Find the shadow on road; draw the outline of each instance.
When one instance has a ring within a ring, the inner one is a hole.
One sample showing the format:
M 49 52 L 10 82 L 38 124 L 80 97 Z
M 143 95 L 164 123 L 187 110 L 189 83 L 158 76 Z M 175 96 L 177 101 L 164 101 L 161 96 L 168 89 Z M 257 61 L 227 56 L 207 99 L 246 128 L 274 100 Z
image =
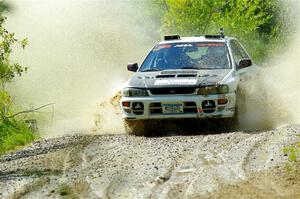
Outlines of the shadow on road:
M 229 133 L 239 131 L 249 134 L 255 134 L 271 129 L 247 129 L 239 126 L 233 121 L 229 121 L 214 119 L 204 120 L 198 121 L 200 120 L 182 119 L 178 120 L 163 120 L 158 122 L 150 123 L 150 129 L 145 136 L 149 137 L 157 137 L 174 136 L 178 135 L 182 136 L 199 135 L 207 135 L 225 133 Z

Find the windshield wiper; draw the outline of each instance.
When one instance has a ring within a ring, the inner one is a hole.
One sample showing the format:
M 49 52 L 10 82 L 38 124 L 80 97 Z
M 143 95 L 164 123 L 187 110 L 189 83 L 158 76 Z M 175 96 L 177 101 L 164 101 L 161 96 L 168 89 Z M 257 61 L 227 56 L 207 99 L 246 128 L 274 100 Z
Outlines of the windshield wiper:
M 213 70 L 217 68 L 215 68 L 199 68 L 202 70 Z
M 149 69 L 141 71 L 142 72 L 147 72 L 158 71 L 162 71 L 159 69 Z
M 199 69 L 204 70 L 212 70 L 223 69 L 225 68 L 212 67 L 214 68 L 210 67 L 202 67 Z
M 199 68 L 197 67 L 183 67 L 179 69 L 195 69 L 199 70 Z

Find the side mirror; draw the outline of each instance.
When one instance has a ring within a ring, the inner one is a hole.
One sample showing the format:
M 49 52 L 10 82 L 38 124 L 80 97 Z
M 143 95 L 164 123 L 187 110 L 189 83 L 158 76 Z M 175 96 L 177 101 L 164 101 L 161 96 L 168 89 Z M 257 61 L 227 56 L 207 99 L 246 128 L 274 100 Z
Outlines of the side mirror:
M 128 71 L 137 72 L 138 68 L 138 64 L 136 63 L 130 63 L 127 65 L 127 69 Z
M 238 65 L 237 69 L 242 69 L 248 67 L 252 65 L 252 63 L 251 59 L 247 58 L 244 58 L 240 60 Z

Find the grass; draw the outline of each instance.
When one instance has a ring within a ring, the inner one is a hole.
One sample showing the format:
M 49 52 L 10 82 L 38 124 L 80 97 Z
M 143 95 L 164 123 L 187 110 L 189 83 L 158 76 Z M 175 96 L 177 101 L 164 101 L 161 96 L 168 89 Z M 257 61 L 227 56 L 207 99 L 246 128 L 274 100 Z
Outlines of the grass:
M 66 196 L 72 194 L 72 191 L 71 187 L 70 187 L 67 185 L 63 185 L 59 190 L 60 197 L 61 196 Z
M 299 161 L 300 155 L 300 142 L 292 146 L 288 146 L 283 149 L 284 154 L 287 154 L 289 159 L 289 161 L 294 162 L 295 162 Z
M 33 134 L 33 133 L 25 122 L 17 122 L 16 121 L 12 122 L 0 123 L 0 155 L 1 155 L 9 151 L 18 149 L 23 146 L 31 142 L 37 138 L 37 135 Z
M 300 153 L 300 142 L 294 144 L 293 145 L 287 146 L 283 148 L 283 153 L 288 156 L 288 161 L 285 166 L 286 170 L 290 173 L 295 173 L 296 171 L 299 172 Z

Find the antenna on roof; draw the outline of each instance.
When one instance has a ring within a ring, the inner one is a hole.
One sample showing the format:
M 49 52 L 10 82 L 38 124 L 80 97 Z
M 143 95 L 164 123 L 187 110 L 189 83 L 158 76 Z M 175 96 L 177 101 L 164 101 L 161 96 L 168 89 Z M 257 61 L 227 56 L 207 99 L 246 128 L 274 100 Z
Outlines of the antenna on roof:
M 219 33 L 223 39 L 225 37 L 224 30 L 224 28 L 220 28 L 219 31 Z

